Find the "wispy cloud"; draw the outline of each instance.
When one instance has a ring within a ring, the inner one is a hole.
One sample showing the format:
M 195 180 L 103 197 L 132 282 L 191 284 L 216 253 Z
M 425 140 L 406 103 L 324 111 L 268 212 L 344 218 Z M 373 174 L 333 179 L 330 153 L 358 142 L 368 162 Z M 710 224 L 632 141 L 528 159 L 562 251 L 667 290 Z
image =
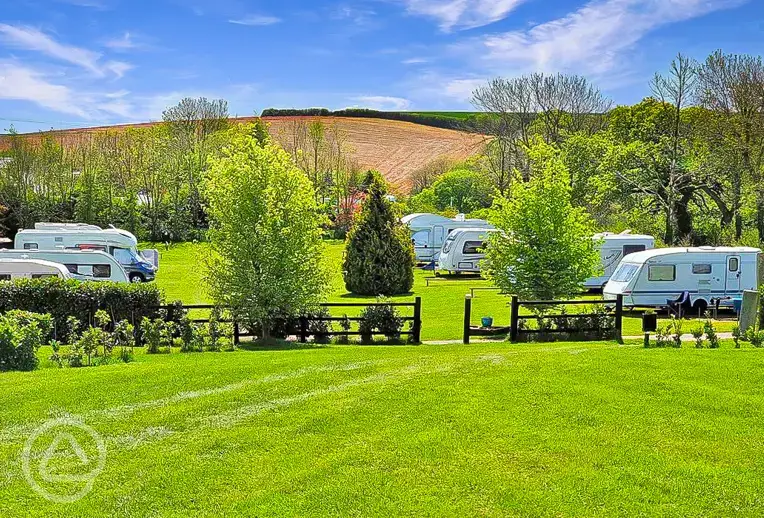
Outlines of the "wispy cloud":
M 380 96 L 373 95 L 369 96 L 359 96 L 349 99 L 362 107 L 380 110 L 406 110 L 410 108 L 411 102 L 407 99 L 399 97 L 387 96 Z
M 87 49 L 61 43 L 37 29 L 26 26 L 16 26 L 5 24 L 0 24 L 0 37 L 13 47 L 41 53 L 48 56 L 80 67 L 89 71 L 95 75 L 101 77 L 105 76 L 107 72 L 112 72 L 119 78 L 133 66 L 126 63 L 112 61 L 104 63 L 100 62 L 101 54 Z
M 126 31 L 122 36 L 117 37 L 109 39 L 104 43 L 105 46 L 113 50 L 120 51 L 135 49 L 141 46 L 140 44 L 135 41 L 134 37 L 131 33 Z
M 447 32 L 457 29 L 459 30 L 475 28 L 487 25 L 503 19 L 513 10 L 526 0 L 403 0 L 409 13 L 428 17 L 436 19 L 441 29 Z
M 277 24 L 283 21 L 279 18 L 274 16 L 250 14 L 238 19 L 230 19 L 229 23 L 248 26 L 265 26 Z
M 409 65 L 424 64 L 429 62 L 429 60 L 425 58 L 410 58 L 402 61 L 402 64 Z
M 694 18 L 718 10 L 739 5 L 747 0 L 592 0 L 580 9 L 561 18 L 536 25 L 527 30 L 509 32 L 484 38 L 478 51 L 489 62 L 503 66 L 527 67 L 534 70 L 550 71 L 573 70 L 579 73 L 599 74 L 610 71 L 620 63 L 623 53 L 630 49 L 648 33 L 662 26 Z
M 38 105 L 58 112 L 65 113 L 87 118 L 88 114 L 76 98 L 71 89 L 65 86 L 49 82 L 42 74 L 30 68 L 11 62 L 0 62 L 0 99 L 29 101 Z

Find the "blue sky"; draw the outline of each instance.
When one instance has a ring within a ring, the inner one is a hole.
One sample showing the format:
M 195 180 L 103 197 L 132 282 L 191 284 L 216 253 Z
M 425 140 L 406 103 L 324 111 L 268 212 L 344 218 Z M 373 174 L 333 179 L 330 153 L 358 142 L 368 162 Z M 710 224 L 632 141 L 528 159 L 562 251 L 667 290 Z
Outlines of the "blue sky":
M 490 77 L 516 75 L 533 71 L 578 73 L 589 77 L 617 103 L 634 103 L 649 94 L 648 81 L 656 71 L 664 71 L 678 50 L 700 60 L 718 47 L 727 52 L 761 54 L 764 46 L 764 1 L 753 0 L 278 0 L 0 0 L 0 131 L 13 124 L 20 132 L 160 119 L 162 110 L 187 95 L 228 99 L 232 115 L 250 115 L 267 107 L 327 107 L 333 109 L 355 106 L 392 110 L 470 110 L 470 91 Z

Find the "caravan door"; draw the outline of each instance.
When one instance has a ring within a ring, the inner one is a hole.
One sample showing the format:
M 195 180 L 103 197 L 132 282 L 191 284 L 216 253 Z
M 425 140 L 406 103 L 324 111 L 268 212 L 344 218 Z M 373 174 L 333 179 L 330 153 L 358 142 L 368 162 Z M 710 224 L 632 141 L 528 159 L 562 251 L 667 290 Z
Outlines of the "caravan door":
M 432 260 L 438 260 L 440 251 L 442 247 L 445 238 L 444 233 L 444 227 L 439 225 L 433 227 L 433 245 Z
M 726 280 L 726 292 L 740 292 L 741 261 L 739 255 L 732 255 L 727 257 Z

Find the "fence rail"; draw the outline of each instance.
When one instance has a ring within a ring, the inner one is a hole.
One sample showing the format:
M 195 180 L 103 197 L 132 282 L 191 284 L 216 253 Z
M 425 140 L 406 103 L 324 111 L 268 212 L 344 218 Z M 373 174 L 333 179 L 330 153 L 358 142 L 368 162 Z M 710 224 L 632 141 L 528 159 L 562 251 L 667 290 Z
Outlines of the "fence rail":
M 611 330 L 614 338 L 620 342 L 622 338 L 622 325 L 624 309 L 623 298 L 620 294 L 616 300 L 592 299 L 587 300 L 527 301 L 522 301 L 516 296 L 512 296 L 510 307 L 510 325 L 487 328 L 480 328 L 471 326 L 472 301 L 473 295 L 465 295 L 463 330 L 463 343 L 469 344 L 471 336 L 499 336 L 509 334 L 510 341 L 517 342 L 525 335 L 537 335 L 546 333 L 550 334 L 571 335 L 578 333 L 606 333 Z M 577 313 L 567 314 L 563 313 L 536 315 L 521 315 L 521 307 L 557 306 L 576 306 L 585 305 L 613 305 L 613 311 L 605 316 L 613 319 L 613 326 L 591 327 L 593 326 L 578 327 L 566 325 L 556 329 L 526 329 L 523 324 L 526 320 L 542 321 L 547 320 L 553 321 L 561 319 L 582 319 L 596 316 L 595 314 Z
M 321 332 L 311 331 L 310 324 L 314 322 L 363 322 L 365 317 L 347 317 L 312 315 L 308 317 L 302 316 L 297 318 L 298 324 L 289 329 L 288 333 L 295 336 L 303 343 L 307 342 L 309 337 L 340 336 L 349 336 L 384 335 L 379 331 L 368 332 L 354 331 L 340 331 L 330 330 L 325 333 Z M 421 341 L 422 320 L 421 315 L 421 297 L 416 297 L 413 302 L 393 302 L 389 303 L 379 302 L 362 303 L 358 302 L 330 302 L 318 304 L 320 308 L 335 308 L 350 307 L 354 308 L 377 307 L 408 307 L 413 308 L 413 316 L 404 316 L 399 319 L 404 322 L 413 322 L 411 330 L 399 332 L 400 336 L 410 336 L 413 342 L 417 343 Z M 185 305 L 181 307 L 170 304 L 155 307 L 151 309 L 166 311 L 166 320 L 173 320 L 180 315 L 173 314 L 177 310 L 230 310 L 230 307 L 207 304 L 195 304 Z M 234 318 L 221 315 L 219 322 L 233 324 L 233 338 L 235 344 L 239 344 L 242 337 L 256 337 L 255 333 L 245 327 Z M 189 318 L 191 322 L 197 323 L 208 322 L 206 318 Z

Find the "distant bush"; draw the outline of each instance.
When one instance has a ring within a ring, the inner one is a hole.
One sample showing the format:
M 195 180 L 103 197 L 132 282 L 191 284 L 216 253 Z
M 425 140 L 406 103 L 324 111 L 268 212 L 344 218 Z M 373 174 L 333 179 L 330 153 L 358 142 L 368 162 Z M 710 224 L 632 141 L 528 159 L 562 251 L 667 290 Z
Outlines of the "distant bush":
M 94 317 L 98 310 L 105 310 L 113 323 L 124 319 L 134 325 L 139 324 L 144 316 L 155 316 L 158 312 L 156 307 L 162 304 L 162 294 L 155 284 L 125 284 L 106 282 L 81 282 L 72 280 L 52 279 L 20 279 L 12 282 L 0 282 L 0 313 L 16 310 L 21 310 L 51 315 L 53 323 L 52 338 L 64 338 L 69 330 L 67 322 L 70 316 L 87 326 L 95 325 Z
M 376 302 L 384 305 L 375 305 L 364 308 L 361 314 L 362 320 L 359 325 L 359 329 L 362 343 L 371 343 L 374 332 L 383 334 L 389 342 L 396 342 L 400 341 L 401 333 L 404 325 L 404 321 L 396 307 L 392 305 L 390 299 L 378 298 Z
M 369 118 L 389 120 L 396 120 L 440 128 L 467 131 L 475 131 L 478 115 L 468 115 L 461 117 L 424 113 L 380 111 L 361 108 L 350 108 L 334 111 L 323 108 L 297 109 L 276 109 L 270 108 L 262 111 L 261 117 L 311 116 L 323 116 Z

